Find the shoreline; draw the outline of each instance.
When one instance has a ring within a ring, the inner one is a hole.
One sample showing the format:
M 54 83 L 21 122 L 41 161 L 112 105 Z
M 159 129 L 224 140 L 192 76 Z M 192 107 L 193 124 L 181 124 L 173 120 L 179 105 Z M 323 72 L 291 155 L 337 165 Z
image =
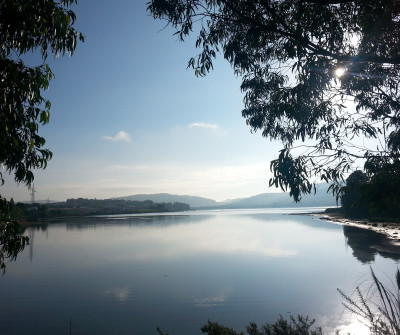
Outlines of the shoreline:
M 288 215 L 307 215 L 315 217 L 322 221 L 327 221 L 327 222 L 343 226 L 347 226 L 356 227 L 365 230 L 369 230 L 384 235 L 393 246 L 400 246 L 400 223 L 393 222 L 373 221 L 366 219 L 349 218 L 344 216 L 338 211 L 329 212 L 323 211 L 325 212 L 317 212 L 291 213 Z M 75 215 L 70 216 L 59 216 L 46 219 L 42 218 L 36 221 L 17 220 L 22 227 L 44 224 L 49 223 L 49 220 L 71 219 L 86 217 L 92 217 L 92 215 Z M 149 214 L 155 212 L 142 212 L 140 213 L 128 213 L 131 214 Z
M 366 230 L 370 230 L 375 232 L 386 236 L 391 244 L 395 246 L 400 246 L 400 224 L 393 222 L 387 222 L 371 221 L 367 219 L 354 219 L 345 217 L 339 213 L 335 212 L 331 213 L 322 212 L 318 213 L 309 213 L 313 216 L 318 216 L 319 220 L 327 221 L 336 224 L 344 226 L 350 226 L 355 227 Z

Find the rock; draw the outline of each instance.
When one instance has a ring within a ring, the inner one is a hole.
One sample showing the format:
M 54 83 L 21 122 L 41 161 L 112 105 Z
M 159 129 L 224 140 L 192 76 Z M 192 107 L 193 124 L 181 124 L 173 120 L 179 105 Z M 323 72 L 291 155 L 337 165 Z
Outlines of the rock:
M 326 216 L 320 218 L 320 219 L 328 221 L 332 221 L 333 220 L 329 217 L 324 217 Z

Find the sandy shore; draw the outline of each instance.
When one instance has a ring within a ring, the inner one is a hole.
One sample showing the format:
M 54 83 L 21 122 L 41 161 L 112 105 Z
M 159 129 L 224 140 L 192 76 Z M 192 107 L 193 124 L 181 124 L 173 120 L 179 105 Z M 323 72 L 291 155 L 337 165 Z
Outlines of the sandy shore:
M 320 213 L 312 215 L 318 216 L 322 220 L 331 222 L 335 224 L 357 227 L 362 229 L 371 230 L 384 235 L 388 238 L 393 245 L 400 246 L 400 224 L 392 222 L 372 222 L 368 220 L 361 220 L 345 218 L 341 214 L 337 213 Z

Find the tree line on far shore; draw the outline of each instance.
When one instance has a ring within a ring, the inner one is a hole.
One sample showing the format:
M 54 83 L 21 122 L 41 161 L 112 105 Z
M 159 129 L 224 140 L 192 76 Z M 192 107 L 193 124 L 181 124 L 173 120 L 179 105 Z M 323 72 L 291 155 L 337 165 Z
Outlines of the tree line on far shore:
M 11 217 L 16 220 L 34 221 L 38 219 L 55 217 L 70 216 L 99 215 L 100 214 L 130 214 L 156 212 L 165 212 L 186 211 L 191 209 L 188 204 L 178 202 L 156 203 L 150 200 L 140 201 L 130 201 L 118 199 L 92 199 L 78 198 L 76 199 L 69 199 L 64 202 L 42 204 L 38 203 L 29 204 L 23 203 L 15 203 L 12 199 L 10 203 Z

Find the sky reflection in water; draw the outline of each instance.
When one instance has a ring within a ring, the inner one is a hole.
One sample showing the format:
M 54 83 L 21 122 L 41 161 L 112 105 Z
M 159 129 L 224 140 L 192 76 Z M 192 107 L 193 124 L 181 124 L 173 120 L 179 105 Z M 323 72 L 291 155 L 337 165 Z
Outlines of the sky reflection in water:
M 4 320 L 19 320 L 5 323 L 2 327 L 7 334 L 16 334 L 27 331 L 31 334 L 68 333 L 69 319 L 73 318 L 73 334 L 155 334 L 157 325 L 172 335 L 187 334 L 200 334 L 200 327 L 210 319 L 242 331 L 249 321 L 261 323 L 274 321 L 281 315 L 285 317 L 301 313 L 317 319 L 317 323 L 330 332 L 339 327 L 350 324 L 351 319 L 345 312 L 336 288 L 351 293 L 360 279 L 368 277 L 370 263 L 378 274 L 393 275 L 397 266 L 395 261 L 376 252 L 370 257 L 365 263 L 357 259 L 358 251 L 347 244 L 342 227 L 319 221 L 314 217 L 261 213 L 245 211 L 219 214 L 142 217 L 108 218 L 93 218 L 84 222 L 71 221 L 49 226 L 44 230 L 34 229 L 32 249 L 20 255 L 17 262 L 10 263 L 0 285 L 1 302 L 0 317 Z

